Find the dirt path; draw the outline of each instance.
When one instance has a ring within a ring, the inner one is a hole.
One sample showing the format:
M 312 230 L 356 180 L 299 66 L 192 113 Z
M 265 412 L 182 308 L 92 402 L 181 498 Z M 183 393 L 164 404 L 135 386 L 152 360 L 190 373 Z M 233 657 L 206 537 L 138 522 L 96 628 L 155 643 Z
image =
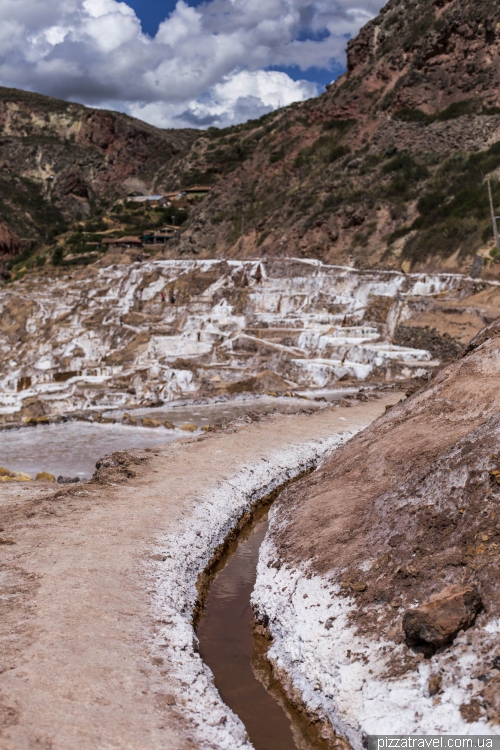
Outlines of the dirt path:
M 272 451 L 368 424 L 401 396 L 396 394 L 349 408 L 332 408 L 310 415 L 276 416 L 224 432 L 184 440 L 147 451 L 124 454 L 122 465 L 102 469 L 100 481 L 57 491 L 8 485 L 0 486 L 0 613 L 0 747 L 4 750 L 24 748 L 95 750 L 127 749 L 142 750 L 180 750 L 197 746 L 189 736 L 190 727 L 169 698 L 169 666 L 150 656 L 155 629 L 150 566 L 153 544 L 196 507 L 197 497 Z

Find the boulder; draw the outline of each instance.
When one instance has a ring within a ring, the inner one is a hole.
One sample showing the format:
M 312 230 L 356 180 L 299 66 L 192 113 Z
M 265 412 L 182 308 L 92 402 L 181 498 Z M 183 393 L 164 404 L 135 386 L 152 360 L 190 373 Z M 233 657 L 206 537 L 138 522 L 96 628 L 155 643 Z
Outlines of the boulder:
M 162 422 L 151 418 L 145 418 L 143 419 L 142 420 L 142 425 L 143 427 L 154 428 L 158 428 L 162 426 Z
M 122 424 L 133 426 L 137 426 L 137 419 L 136 419 L 126 412 L 123 416 L 122 420 Z
M 14 471 L 10 471 L 0 466 L 0 482 L 28 482 L 32 481 L 31 476 L 28 475 L 21 472 Z
M 199 429 L 198 428 L 195 424 L 189 423 L 187 423 L 182 425 L 180 429 L 187 432 L 195 432 Z
M 22 472 L 12 471 L 11 474 L 12 478 L 14 481 L 23 482 L 31 482 L 32 480 L 31 476 L 26 474 Z
M 35 478 L 36 481 L 56 482 L 56 480 L 55 476 L 47 472 L 38 472 Z
M 406 641 L 409 646 L 418 647 L 433 653 L 438 649 L 451 643 L 460 630 L 465 630 L 471 627 L 482 607 L 481 595 L 474 584 L 466 587 L 450 586 L 435 596 L 426 604 L 404 613 L 402 625 L 406 636 Z

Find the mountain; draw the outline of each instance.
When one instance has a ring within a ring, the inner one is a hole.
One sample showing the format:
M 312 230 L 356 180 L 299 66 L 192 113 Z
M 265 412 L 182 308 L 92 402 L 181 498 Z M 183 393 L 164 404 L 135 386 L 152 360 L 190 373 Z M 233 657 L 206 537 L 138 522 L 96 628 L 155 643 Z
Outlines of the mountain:
M 469 270 L 475 252 L 487 254 L 493 245 L 487 189 L 482 178 L 492 174 L 495 203 L 500 204 L 500 191 L 495 177 L 500 166 L 499 7 L 490 0 L 412 1 L 391 0 L 376 19 L 366 25 L 348 47 L 348 71 L 322 96 L 224 133 L 209 132 L 197 142 L 197 170 L 208 177 L 216 172 L 218 183 L 210 198 L 200 207 L 180 241 L 180 249 L 244 256 L 257 254 L 311 256 L 330 262 L 350 263 L 363 267 Z
M 348 71 L 318 98 L 271 113 L 260 119 L 224 130 L 160 130 L 121 114 L 101 111 L 24 92 L 0 88 L 0 246 L 4 252 L 31 252 L 86 217 L 102 216 L 118 198 L 134 191 L 169 191 L 202 182 L 213 186 L 208 196 L 195 206 L 177 239 L 168 245 L 168 257 L 302 257 L 364 268 L 470 272 L 476 254 L 489 260 L 496 255 L 485 176 L 490 176 L 495 206 L 500 206 L 500 62 L 500 8 L 491 0 L 392 0 L 348 45 Z M 489 263 L 484 275 L 495 277 L 495 266 Z
M 0 88 L 0 253 L 14 254 L 33 245 L 50 239 L 63 231 L 74 221 L 94 216 L 128 193 L 153 190 L 159 173 L 190 148 L 197 131 L 179 130 L 161 130 L 119 113 L 97 110 L 19 90 Z

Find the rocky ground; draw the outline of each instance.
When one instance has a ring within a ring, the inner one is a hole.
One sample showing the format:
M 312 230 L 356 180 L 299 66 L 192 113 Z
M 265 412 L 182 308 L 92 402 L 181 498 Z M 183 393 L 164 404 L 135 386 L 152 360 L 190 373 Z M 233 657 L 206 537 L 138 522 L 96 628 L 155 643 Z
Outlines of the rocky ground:
M 404 380 L 432 372 L 440 363 L 456 356 L 471 336 L 500 313 L 500 288 L 495 281 L 480 281 L 453 274 L 409 275 L 393 272 L 361 271 L 295 259 L 239 261 L 159 260 L 137 263 L 135 258 L 110 256 L 106 261 L 72 273 L 63 272 L 55 279 L 40 273 L 0 289 L 0 419 L 4 424 L 53 418 L 79 411 L 97 416 L 103 411 L 148 406 L 184 399 L 228 399 L 244 394 L 282 394 L 309 389 Z
M 49 750 L 130 748 L 142 749 L 226 748 L 249 747 L 242 725 L 221 701 L 197 652 L 192 619 L 198 596 L 196 581 L 226 537 L 260 498 L 316 462 L 400 398 L 399 393 L 349 407 L 329 407 L 313 414 L 267 417 L 258 422 L 244 419 L 226 429 L 145 451 L 117 454 L 102 461 L 93 482 L 55 490 L 49 485 L 0 485 L 1 602 L 0 743 L 5 750 L 39 747 Z
M 497 733 L 500 708 L 498 636 L 500 625 L 498 562 L 499 548 L 499 419 L 498 370 L 500 359 L 500 328 L 498 320 L 480 333 L 457 361 L 442 369 L 426 387 L 418 391 L 340 449 L 313 475 L 288 489 L 273 507 L 270 534 L 262 549 L 254 605 L 259 620 L 274 641 L 269 654 L 278 675 L 285 680 L 291 693 L 359 749 L 366 734 L 434 733 L 469 734 Z

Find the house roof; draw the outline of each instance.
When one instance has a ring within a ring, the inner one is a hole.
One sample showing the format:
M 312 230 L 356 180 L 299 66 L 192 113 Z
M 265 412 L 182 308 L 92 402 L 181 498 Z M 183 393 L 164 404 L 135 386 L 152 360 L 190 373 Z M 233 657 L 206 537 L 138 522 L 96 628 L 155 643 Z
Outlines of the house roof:
M 212 186 L 193 185 L 185 189 L 183 192 L 207 192 L 211 190 Z
M 162 195 L 135 196 L 129 199 L 130 201 L 135 202 L 157 201 L 162 199 L 166 196 Z
M 142 244 L 141 238 L 130 236 L 126 236 L 120 238 L 106 239 L 102 241 L 102 244 Z
M 152 237 L 173 236 L 177 231 L 179 227 L 166 227 L 156 230 L 151 230 L 143 233 L 143 237 Z

